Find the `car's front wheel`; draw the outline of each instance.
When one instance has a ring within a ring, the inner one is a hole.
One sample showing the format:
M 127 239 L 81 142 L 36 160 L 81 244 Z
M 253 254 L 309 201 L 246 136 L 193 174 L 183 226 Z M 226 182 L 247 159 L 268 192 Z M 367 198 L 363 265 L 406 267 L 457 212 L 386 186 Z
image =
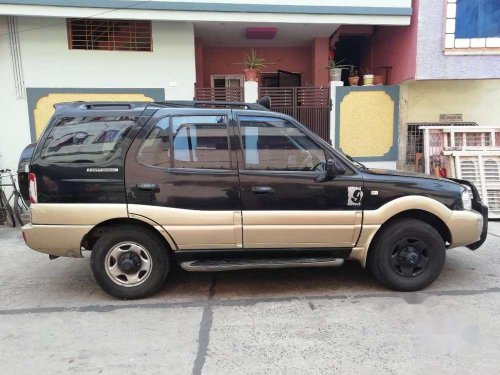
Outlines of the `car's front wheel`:
M 444 266 L 446 254 L 444 241 L 438 232 L 430 225 L 420 220 L 414 219 L 402 219 L 391 223 L 378 234 L 370 249 L 368 256 L 368 266 L 374 277 L 385 286 L 398 291 L 413 291 L 422 289 L 428 286 L 438 278 Z
M 109 228 L 96 242 L 91 252 L 91 268 L 97 282 L 104 291 L 115 297 L 123 299 L 134 299 L 146 297 L 157 291 L 163 283 L 169 271 L 169 261 L 168 250 L 160 238 L 155 234 L 141 228 L 127 225 Z

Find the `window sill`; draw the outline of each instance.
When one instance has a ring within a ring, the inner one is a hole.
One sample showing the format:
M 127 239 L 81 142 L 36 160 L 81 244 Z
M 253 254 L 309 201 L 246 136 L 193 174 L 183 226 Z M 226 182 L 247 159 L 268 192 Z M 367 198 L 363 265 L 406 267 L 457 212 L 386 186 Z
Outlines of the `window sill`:
M 444 49 L 444 51 L 443 51 L 445 55 L 458 55 L 471 56 L 478 55 L 476 56 L 485 55 L 500 55 L 500 48 L 461 48 L 463 49 L 457 48 L 450 48 L 448 49 Z

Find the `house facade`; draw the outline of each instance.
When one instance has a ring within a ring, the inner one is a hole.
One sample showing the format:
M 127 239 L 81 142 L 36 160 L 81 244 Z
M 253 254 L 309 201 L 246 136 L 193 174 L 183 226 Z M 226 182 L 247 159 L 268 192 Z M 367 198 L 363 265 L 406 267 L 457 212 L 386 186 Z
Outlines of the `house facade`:
M 419 127 L 437 125 L 473 125 L 499 127 L 500 123 L 500 77 L 500 2 L 493 0 L 448 0 L 444 1 L 420 0 L 414 2 L 415 33 L 410 41 L 415 47 L 415 67 L 412 77 L 400 83 L 400 132 L 399 167 L 415 170 L 415 154 L 423 153 L 422 132 Z
M 0 101 L 4 110 L 3 120 L 0 124 L 0 168 L 15 169 L 21 150 L 29 143 L 37 140 L 51 115 L 54 103 L 79 100 L 147 100 L 156 101 L 194 98 L 226 100 L 244 98 L 242 59 L 253 49 L 266 61 L 259 82 L 258 95 L 271 93 L 284 107 L 280 110 L 296 116 L 327 138 L 331 138 L 330 85 L 326 65 L 333 52 L 332 37 L 338 29 L 345 28 L 367 37 L 377 27 L 399 28 L 410 24 L 412 11 L 411 0 L 362 0 L 350 1 L 292 0 L 275 2 L 239 0 L 218 0 L 178 1 L 158 0 L 139 2 L 133 0 L 73 1 L 47 0 L 0 0 Z M 357 45 L 356 59 L 371 60 L 371 53 L 361 45 Z M 278 91 L 285 86 L 288 91 Z

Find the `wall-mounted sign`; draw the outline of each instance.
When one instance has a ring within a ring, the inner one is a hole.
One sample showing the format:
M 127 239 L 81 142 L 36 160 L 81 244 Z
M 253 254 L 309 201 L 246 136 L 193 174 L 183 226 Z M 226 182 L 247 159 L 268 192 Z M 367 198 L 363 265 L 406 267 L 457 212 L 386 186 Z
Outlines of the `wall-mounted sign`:
M 463 121 L 463 115 L 461 114 L 440 114 L 439 119 L 440 122 L 448 122 L 446 123 L 453 122 L 459 122 Z

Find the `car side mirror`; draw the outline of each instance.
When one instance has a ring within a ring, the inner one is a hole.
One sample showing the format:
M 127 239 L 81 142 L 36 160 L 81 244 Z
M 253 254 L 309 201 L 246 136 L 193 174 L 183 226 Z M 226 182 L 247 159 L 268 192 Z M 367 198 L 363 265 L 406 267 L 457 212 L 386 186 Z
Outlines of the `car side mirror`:
M 325 170 L 318 175 L 315 179 L 316 182 L 324 182 L 329 181 L 336 177 L 336 176 L 341 175 L 346 173 L 346 169 L 345 166 L 335 159 L 328 159 L 325 165 Z

